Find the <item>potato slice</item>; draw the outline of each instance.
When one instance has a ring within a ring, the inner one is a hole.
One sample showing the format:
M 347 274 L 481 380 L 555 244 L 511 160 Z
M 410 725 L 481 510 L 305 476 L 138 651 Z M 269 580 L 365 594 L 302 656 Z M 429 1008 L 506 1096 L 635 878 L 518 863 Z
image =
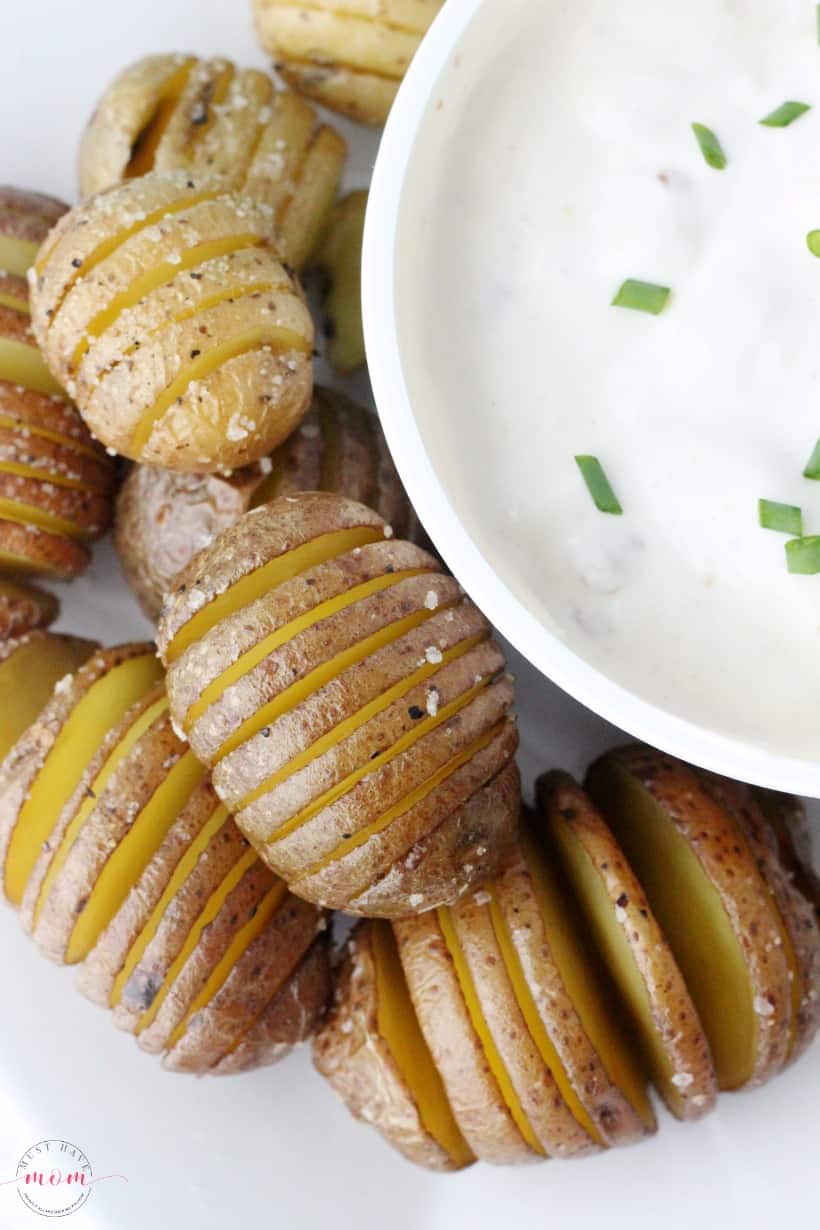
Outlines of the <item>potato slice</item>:
M 792 1026 L 790 972 L 778 919 L 768 890 L 730 814 L 709 794 L 689 767 L 654 750 L 633 745 L 608 754 L 591 767 L 587 787 L 607 819 L 634 871 L 681 969 L 709 1041 L 721 1089 L 733 1089 L 760 1083 L 779 1071 L 788 1056 Z
M 454 901 L 495 868 L 517 812 L 517 777 L 507 771 L 517 742 L 509 680 L 500 677 L 502 661 L 495 648 L 477 670 L 450 672 L 451 664 L 489 638 L 487 625 L 429 555 L 408 543 L 397 542 L 377 514 L 342 497 L 305 492 L 254 509 L 192 561 L 168 596 L 158 630 L 158 644 L 169 669 L 171 710 L 199 758 L 214 768 L 214 787 L 265 858 L 299 895 L 323 905 L 390 916 Z
M 230 469 L 258 460 L 289 435 L 307 410 L 311 394 L 313 329 L 301 291 L 282 264 L 271 240 L 271 208 L 227 193 L 219 181 L 182 174 L 155 174 L 119 185 L 71 211 L 58 225 L 38 264 L 31 291 L 32 324 L 49 364 L 75 399 L 86 422 L 105 445 L 129 457 L 184 472 Z M 240 280 L 232 289 L 233 259 L 251 251 L 256 289 Z M 197 285 L 207 279 L 219 287 L 211 297 Z M 169 313 L 168 295 L 176 305 Z
M 583 790 L 565 773 L 550 773 L 538 780 L 537 795 L 549 833 L 595 941 L 626 1005 L 635 1039 L 652 1080 L 670 1110 L 680 1119 L 695 1119 L 713 1107 L 717 1092 L 715 1072 L 703 1027 L 675 957 L 656 920 L 642 886 L 603 819 Z
M 267 459 L 230 475 L 180 474 L 150 466 L 133 466 L 123 485 L 116 505 L 115 542 L 125 575 L 147 615 L 155 619 L 177 573 L 220 532 L 236 523 L 245 511 L 278 496 L 304 490 L 331 490 L 369 504 L 391 524 L 397 537 L 419 539 L 422 533 L 394 467 L 376 416 L 334 390 L 316 387 L 310 410 L 294 433 Z
M 24 731 L 34 722 L 49 699 L 56 684 L 77 670 L 95 650 L 95 643 L 80 638 L 41 631 L 32 631 L 18 639 L 8 640 L 0 646 L 0 761 L 4 760 Z M 5 589 L 8 583 L 2 583 L 0 589 Z
M 38 587 L 14 582 L 10 580 L 0 579 L 0 640 L 22 635 L 35 629 L 47 627 L 57 618 L 59 611 L 59 601 L 53 594 Z
M 455 1121 L 442 1082 L 417 1021 L 398 954 L 395 938 L 388 923 L 376 920 L 359 923 L 347 941 L 344 960 L 338 974 L 333 1010 L 314 1040 L 314 1065 L 330 1082 L 355 1117 L 375 1126 L 389 1142 L 411 1161 L 433 1170 L 448 1171 L 468 1166 L 474 1159 Z
M 42 194 L 6 186 L 0 186 L 0 268 L 8 275 L 24 279 L 29 268 L 33 264 L 39 247 L 51 228 L 69 207 L 57 199 Z
M 362 320 L 361 281 L 362 242 L 368 195 L 366 191 L 356 191 L 349 194 L 337 203 L 330 218 L 327 233 L 315 258 L 315 264 L 323 275 L 324 332 L 327 339 L 327 355 L 332 366 L 342 374 L 349 374 L 366 362 Z
M 313 107 L 293 94 L 275 90 L 269 77 L 254 70 L 238 70 L 226 59 L 200 60 L 186 55 L 150 55 L 129 66 L 112 82 L 98 104 L 82 138 L 79 157 L 80 194 L 86 197 L 148 172 L 201 171 L 222 178 L 228 187 L 271 206 L 279 251 L 291 267 L 300 269 L 314 248 L 335 198 L 346 155 L 346 144 L 335 130 L 319 121 Z
M 303 3 L 284 3 L 280 0 L 254 0 L 253 8 L 258 37 L 265 51 L 274 57 L 280 74 L 294 89 L 335 110 L 368 124 L 383 125 L 401 80 L 423 36 L 444 0 L 391 0 L 377 5 L 369 0 L 341 4 L 336 0 L 309 0 Z

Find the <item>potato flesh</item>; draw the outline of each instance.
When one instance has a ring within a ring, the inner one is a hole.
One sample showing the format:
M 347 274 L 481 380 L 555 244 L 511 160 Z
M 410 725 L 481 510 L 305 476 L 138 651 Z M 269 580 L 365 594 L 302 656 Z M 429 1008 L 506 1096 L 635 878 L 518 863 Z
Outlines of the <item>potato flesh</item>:
M 382 539 L 384 532 L 370 525 L 328 533 L 311 540 L 299 547 L 276 557 L 243 577 L 199 611 L 180 628 L 164 653 L 169 664 L 175 662 L 187 648 L 204 636 L 214 625 L 264 596 L 273 589 L 303 572 L 344 554 Z
M 350 194 L 337 204 L 331 219 L 328 234 L 316 258 L 316 263 L 325 273 L 329 281 L 329 287 L 324 300 L 324 309 L 328 324 L 328 356 L 333 366 L 342 373 L 351 372 L 365 362 L 361 299 L 361 264 L 363 233 L 368 194 L 364 190 Z
M 109 997 L 109 1005 L 112 1009 L 120 1003 L 125 986 L 155 935 L 166 911 L 212 841 L 229 820 L 227 809 L 222 805 L 218 805 L 176 866 L 164 890 L 145 924 L 130 947 L 122 967 L 113 982 Z
M 281 905 L 287 893 L 287 886 L 279 880 L 270 889 L 256 909 L 252 917 L 236 932 L 222 957 L 211 972 L 204 986 L 191 1002 L 166 1044 L 166 1050 L 170 1052 L 183 1036 L 192 1017 L 205 1008 L 218 993 L 233 969 L 253 942 L 263 931 Z
M 345 149 L 341 138 L 330 128 L 322 128 L 316 134 L 304 158 L 297 187 L 290 199 L 279 229 L 279 241 L 296 269 L 301 269 L 309 259 L 322 235 L 334 202 L 340 170 L 344 162 Z
M 661 808 L 632 776 L 613 764 L 596 769 L 595 791 L 605 802 L 605 816 L 642 885 L 683 974 L 709 1042 L 721 1090 L 739 1089 L 750 1080 L 755 1067 L 760 1023 L 756 1013 L 745 957 L 717 892 L 693 851 Z
M 21 313 L 28 315 L 30 311 L 27 298 L 15 295 L 5 290 L 0 290 L 0 305 Z
M 66 950 L 66 963 L 70 964 L 84 959 L 120 908 L 134 883 L 140 877 L 194 790 L 204 778 L 205 769 L 189 751 L 171 769 L 156 790 L 147 805 L 134 820 L 130 828 L 102 869 L 88 900 L 76 922 Z
M 454 1163 L 461 1168 L 475 1160 L 457 1125 L 441 1078 L 420 1028 L 410 996 L 391 925 L 382 920 L 373 920 L 371 932 L 376 978 L 378 1029 L 415 1102 L 423 1126 Z
M 458 939 L 457 933 L 449 907 L 439 907 L 436 912 L 437 921 L 452 961 L 461 992 L 474 1030 L 481 1043 L 485 1058 L 505 1104 L 523 1139 L 537 1156 L 546 1156 L 526 1115 L 485 1019 L 470 970 Z
M 15 905 L 21 902 L 29 878 L 58 817 L 79 783 L 84 771 L 112 727 L 121 721 L 130 707 L 150 690 L 161 677 L 162 669 L 154 654 L 147 654 L 123 662 L 96 681 L 73 709 L 57 737 L 31 787 L 11 836 L 4 872 L 6 897 Z
M 149 173 L 153 168 L 157 149 L 172 118 L 180 97 L 196 61 L 191 57 L 170 75 L 159 92 L 157 108 L 149 121 L 138 135 L 133 145 L 131 156 L 125 171 L 125 178 L 134 178 Z
M 90 792 L 84 799 L 68 826 L 57 850 L 50 861 L 40 889 L 34 911 L 34 927 L 36 927 L 52 886 L 63 867 L 72 847 L 113 773 L 132 751 L 139 740 L 153 724 L 168 708 L 167 698 L 163 697 L 152 704 L 139 715 L 110 753 L 91 784 Z
M 0 497 L 0 520 L 6 520 L 25 525 L 33 525 L 50 533 L 86 541 L 91 535 L 76 524 L 36 506 Z M 4 469 L 0 464 L 0 472 Z
M 49 635 L 43 638 L 36 637 L 22 643 L 10 656 L 0 663 L 0 761 L 4 758 L 22 734 L 36 718 L 50 697 L 55 684 L 65 676 L 73 673 L 87 660 L 94 648 L 93 643 L 76 638 Z
M 62 388 L 53 377 L 37 347 L 6 336 L 0 336 L 0 378 L 6 380 L 15 385 L 51 396 L 63 396 Z
M 584 1029 L 593 1044 L 610 1079 L 622 1092 L 647 1128 L 654 1130 L 656 1121 L 647 1092 L 645 1075 L 621 1031 L 613 994 L 607 993 L 599 955 L 592 949 L 586 929 L 575 905 L 557 875 L 557 866 L 548 848 L 546 858 L 526 831 L 521 837 L 522 850 L 530 873 L 555 963 Z
M 34 264 L 38 250 L 38 245 L 33 242 L 4 235 L 0 235 L 0 269 L 9 274 L 21 277 L 26 277 L 28 269 Z
M 26 434 L 52 442 L 82 455 L 99 460 L 99 452 L 92 444 L 69 435 L 5 415 L 0 415 L 0 430 L 18 431 L 25 430 Z

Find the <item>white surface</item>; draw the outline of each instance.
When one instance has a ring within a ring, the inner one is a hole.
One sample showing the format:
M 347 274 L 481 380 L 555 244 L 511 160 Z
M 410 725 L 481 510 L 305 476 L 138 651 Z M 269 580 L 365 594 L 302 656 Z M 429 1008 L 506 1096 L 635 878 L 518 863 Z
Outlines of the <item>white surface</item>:
M 45 964 L 22 934 L 12 912 L 0 912 L 5 990 L 0 1021 L 0 1181 L 13 1177 L 21 1153 L 41 1138 L 62 1137 L 87 1153 L 96 1175 L 124 1174 L 95 1188 L 88 1203 L 65 1224 L 73 1230 L 224 1230 L 225 1226 L 271 1225 L 287 1230 L 320 1230 L 328 1226 L 363 1230 L 498 1230 L 499 1226 L 573 1225 L 574 1230 L 638 1230 L 642 1227 L 689 1230 L 695 1225 L 767 1230 L 775 1220 L 814 1223 L 820 1198 L 818 1081 L 820 1048 L 765 1091 L 724 1099 L 717 1114 L 699 1126 L 685 1128 L 664 1119 L 661 1135 L 647 1145 L 579 1163 L 553 1163 L 510 1173 L 479 1166 L 457 1177 L 439 1178 L 417 1171 L 393 1154 L 370 1129 L 356 1124 L 312 1070 L 305 1051 L 275 1068 L 237 1078 L 201 1080 L 166 1074 L 98 1009 L 71 991 L 71 974 Z M 7 118 L 0 179 L 66 195 L 72 192 L 72 155 L 81 123 L 104 82 L 120 65 L 146 50 L 186 49 L 226 53 L 246 63 L 262 63 L 249 31 L 245 4 L 216 0 L 144 0 L 125 6 L 88 0 L 79 15 L 75 5 L 42 0 L 15 8 L 5 29 L 6 71 L 0 78 L 0 107 Z M 510 655 L 520 678 L 524 777 L 552 764 L 576 770 L 619 736 Z M 62 626 L 113 641 L 149 633 L 123 586 L 108 544 L 103 544 L 88 577 L 65 591 Z M 22 1205 L 12 1187 L 0 1187 L 0 1229 L 33 1230 L 44 1223 Z M 365 172 L 373 145 L 364 139 L 354 161 Z
M 814 12 L 803 0 L 758 0 L 754 11 L 704 0 L 688 5 L 627 0 L 614 11 L 608 0 L 538 6 L 451 0 L 413 65 L 388 125 L 374 180 L 365 244 L 365 321 L 375 395 L 403 478 L 446 559 L 491 618 L 538 667 L 579 699 L 641 737 L 709 767 L 764 784 L 820 795 L 820 737 L 815 719 L 819 677 L 820 584 L 786 574 L 783 537 L 757 527 L 759 496 L 803 504 L 808 534 L 819 528 L 820 490 L 800 474 L 817 436 L 816 395 L 820 369 L 813 337 L 820 310 L 820 274 L 804 238 L 816 223 L 820 178 L 815 154 L 820 111 L 779 132 L 755 122 L 786 97 L 814 99 L 820 72 Z M 612 294 L 628 275 L 673 286 L 673 300 L 661 319 L 609 307 Z M 596 511 L 572 460 L 581 451 L 600 455 L 626 510 L 620 519 Z M 729 150 L 730 167 L 721 175 L 705 165 L 689 126 L 695 116 L 715 125 Z

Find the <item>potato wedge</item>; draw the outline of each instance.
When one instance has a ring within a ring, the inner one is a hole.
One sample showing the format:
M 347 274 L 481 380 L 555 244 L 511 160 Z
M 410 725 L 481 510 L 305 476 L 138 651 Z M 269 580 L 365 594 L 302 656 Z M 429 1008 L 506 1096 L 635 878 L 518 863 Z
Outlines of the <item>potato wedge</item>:
M 134 467 L 124 482 L 116 505 L 115 542 L 126 577 L 149 618 L 157 618 L 163 599 L 178 572 L 219 533 L 233 525 L 248 509 L 278 496 L 304 490 L 330 490 L 371 505 L 392 525 L 397 537 L 419 539 L 421 531 L 392 462 L 376 417 L 338 392 L 316 386 L 311 407 L 298 429 L 270 457 L 229 475 L 185 475 L 149 466 Z
M 295 95 L 275 89 L 268 75 L 254 70 L 237 70 L 230 61 L 220 58 L 207 60 L 181 54 L 149 55 L 124 69 L 106 90 L 95 109 L 81 141 L 78 165 L 80 195 L 86 197 L 148 172 L 195 171 L 222 178 L 228 188 L 270 205 L 279 253 L 294 269 L 300 269 L 311 253 L 324 226 L 338 188 L 346 155 L 346 144 L 333 128 L 320 122 L 312 106 Z
M 17 639 L 6 640 L 0 647 L 0 762 L 2 762 L 22 734 L 35 720 L 48 701 L 56 685 L 80 667 L 97 648 L 93 642 L 70 636 L 33 630 Z
M 219 182 L 184 174 L 154 174 L 122 184 L 72 210 L 54 229 L 30 283 L 33 327 L 50 367 L 76 401 L 87 424 L 106 446 L 130 458 L 184 472 L 230 469 L 258 460 L 289 435 L 308 409 L 312 384 L 313 327 L 302 294 L 271 243 L 271 206 L 227 194 Z
M 704 1030 L 678 964 L 657 921 L 641 885 L 604 820 L 584 791 L 565 773 L 549 773 L 537 782 L 538 800 L 553 847 L 570 882 L 597 945 L 627 1007 L 635 1047 L 639 1048 L 654 1085 L 673 1114 L 684 1120 L 698 1118 L 713 1107 L 717 1093 L 716 1075 Z
M 784 1067 L 793 1037 L 793 1012 L 790 968 L 783 944 L 781 924 L 767 886 L 731 814 L 706 790 L 693 769 L 657 751 L 632 745 L 607 754 L 592 766 L 587 778 L 588 790 L 607 820 L 637 877 L 683 974 L 707 1036 L 721 1089 L 735 1089 L 763 1082 Z
M 469 1165 L 474 1159 L 455 1122 L 443 1084 L 416 1019 L 390 924 L 378 919 L 359 923 L 346 943 L 344 960 L 338 973 L 332 1011 L 313 1041 L 314 1064 L 342 1098 L 355 1117 L 375 1126 L 408 1160 L 433 1170 L 450 1171 Z
M 358 0 L 342 4 L 337 0 L 310 0 L 304 3 L 285 3 L 281 0 L 254 0 L 253 7 L 257 33 L 264 50 L 274 57 L 279 74 L 295 90 L 364 124 L 383 125 L 405 72 L 423 36 L 444 0 Z
M 347 195 L 336 204 L 330 217 L 327 232 L 313 262 L 322 274 L 322 303 L 324 314 L 323 328 L 327 342 L 327 356 L 334 369 L 348 375 L 366 362 L 362 320 L 361 285 L 362 244 L 368 193 L 358 190 Z
M 198 756 L 214 769 L 214 786 L 261 854 L 298 894 L 319 904 L 388 916 L 453 902 L 495 867 L 517 816 L 518 783 L 510 766 L 518 739 L 510 713 L 513 693 L 485 622 L 431 557 L 410 543 L 398 542 L 377 513 L 339 496 L 305 492 L 258 507 L 193 559 L 166 600 L 158 631 L 158 647 L 169 668 L 168 687 L 172 713 Z M 413 876 L 418 860 L 435 875 Z

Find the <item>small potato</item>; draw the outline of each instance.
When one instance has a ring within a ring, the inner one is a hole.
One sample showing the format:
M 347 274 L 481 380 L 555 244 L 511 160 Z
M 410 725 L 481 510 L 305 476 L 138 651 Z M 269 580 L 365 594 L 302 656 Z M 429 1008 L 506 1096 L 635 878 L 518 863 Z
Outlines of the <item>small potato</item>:
M 368 193 L 360 191 L 346 195 L 334 208 L 326 235 L 314 261 L 323 278 L 324 333 L 327 339 L 327 356 L 334 368 L 343 374 L 350 373 L 365 363 L 366 358 L 362 323 L 361 282 L 362 241 Z
M 377 418 L 338 392 L 316 387 L 311 408 L 297 430 L 266 460 L 229 475 L 182 475 L 155 467 L 134 466 L 124 483 L 118 499 L 115 522 L 115 542 L 127 580 L 150 619 L 156 617 L 177 573 L 218 534 L 235 523 L 249 509 L 284 494 L 316 489 L 334 491 L 372 506 L 392 525 L 397 536 L 418 540 L 422 533 L 394 467 Z
M 227 193 L 218 182 L 188 175 L 156 173 L 101 193 L 65 216 L 46 241 L 31 279 L 32 325 L 51 369 L 72 395 L 91 430 L 109 448 L 133 459 L 179 471 L 208 473 L 239 467 L 260 459 L 292 432 L 309 406 L 312 384 L 313 327 L 302 293 L 271 242 L 271 206 Z
M 290 3 L 285 0 L 252 0 L 257 33 L 264 50 L 273 56 L 279 73 L 293 89 L 364 124 L 381 125 L 385 121 L 404 74 L 424 34 L 442 6 L 444 0 L 312 0 L 308 3 Z
M 82 138 L 78 165 L 80 194 L 85 197 L 151 171 L 192 171 L 222 178 L 228 188 L 263 201 L 272 208 L 278 251 L 293 268 L 300 269 L 314 249 L 336 195 L 346 156 L 346 143 L 330 126 L 320 123 L 313 107 L 292 93 L 276 90 L 269 76 L 256 70 L 237 70 L 229 60 L 168 54 L 147 56 L 123 70 L 100 99 Z
M 513 759 L 517 742 L 511 682 L 485 620 L 431 556 L 410 543 L 398 541 L 378 514 L 346 498 L 319 492 L 278 498 L 250 512 L 189 563 L 166 600 L 158 630 L 158 645 L 169 670 L 169 697 L 175 720 L 198 756 L 213 769 L 214 786 L 260 854 L 300 897 L 357 914 L 388 916 L 427 910 L 456 900 L 496 868 L 515 827 L 520 789 Z

